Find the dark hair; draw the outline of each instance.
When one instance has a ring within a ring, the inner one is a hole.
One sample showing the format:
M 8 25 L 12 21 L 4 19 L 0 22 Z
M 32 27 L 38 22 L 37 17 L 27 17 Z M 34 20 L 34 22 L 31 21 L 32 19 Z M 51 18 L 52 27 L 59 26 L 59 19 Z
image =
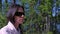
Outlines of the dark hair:
M 14 20 L 14 16 L 19 7 L 21 7 L 23 10 L 24 12 L 24 7 L 17 4 L 14 4 L 10 6 L 6 16 L 8 21 L 6 22 L 10 21 L 13 25 L 15 23 Z M 19 26 L 21 34 L 23 34 L 21 26 L 21 23 Z

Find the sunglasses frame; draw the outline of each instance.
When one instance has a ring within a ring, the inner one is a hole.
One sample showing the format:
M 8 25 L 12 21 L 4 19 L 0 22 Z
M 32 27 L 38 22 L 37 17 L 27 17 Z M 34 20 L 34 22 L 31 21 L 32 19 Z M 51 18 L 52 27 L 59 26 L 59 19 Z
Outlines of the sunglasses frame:
M 17 12 L 16 11 L 15 16 L 20 16 L 25 15 L 24 12 Z

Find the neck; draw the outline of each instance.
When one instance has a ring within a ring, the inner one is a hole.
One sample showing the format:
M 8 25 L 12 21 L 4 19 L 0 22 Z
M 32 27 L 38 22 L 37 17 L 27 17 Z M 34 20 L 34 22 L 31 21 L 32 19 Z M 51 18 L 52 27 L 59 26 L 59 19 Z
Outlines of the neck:
M 18 28 L 19 24 L 17 23 L 14 24 L 14 25 L 16 29 Z

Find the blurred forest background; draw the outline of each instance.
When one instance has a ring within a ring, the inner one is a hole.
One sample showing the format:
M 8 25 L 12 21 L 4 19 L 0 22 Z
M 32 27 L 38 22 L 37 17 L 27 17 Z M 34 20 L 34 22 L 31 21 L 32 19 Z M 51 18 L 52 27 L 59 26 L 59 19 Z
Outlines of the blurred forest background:
M 10 5 L 14 3 L 24 6 L 25 12 L 25 20 L 24 24 L 22 24 L 23 33 L 26 34 L 60 34 L 60 0 L 0 0 L 0 28 L 4 27 L 7 23 L 6 19 L 7 21 L 6 16 L 6 12 L 7 12 Z

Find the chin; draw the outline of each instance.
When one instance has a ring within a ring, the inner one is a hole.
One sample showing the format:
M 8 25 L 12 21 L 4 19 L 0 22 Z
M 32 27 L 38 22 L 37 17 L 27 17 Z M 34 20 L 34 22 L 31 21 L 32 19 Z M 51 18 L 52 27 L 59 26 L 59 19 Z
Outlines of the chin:
M 23 24 L 23 22 L 19 22 L 19 24 Z

